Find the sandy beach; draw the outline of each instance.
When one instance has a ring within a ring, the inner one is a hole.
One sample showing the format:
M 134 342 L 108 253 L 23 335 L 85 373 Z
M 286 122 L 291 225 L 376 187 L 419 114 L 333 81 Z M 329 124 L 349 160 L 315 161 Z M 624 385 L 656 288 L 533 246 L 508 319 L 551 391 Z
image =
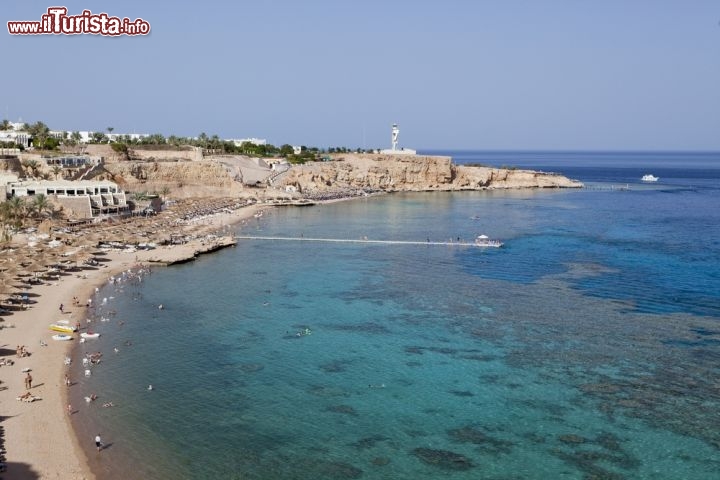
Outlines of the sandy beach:
M 1 359 L 13 360 L 14 364 L 0 366 L 0 400 L 3 410 L 1 427 L 7 470 L 2 477 L 11 480 L 56 479 L 94 479 L 85 451 L 94 451 L 93 438 L 77 438 L 73 429 L 73 419 L 82 414 L 83 405 L 74 405 L 70 415 L 67 408 L 70 388 L 65 385 L 65 375 L 68 370 L 65 359 L 77 343 L 78 333 L 72 341 L 54 341 L 48 327 L 50 323 L 63 319 L 85 326 L 86 311 L 85 302 L 92 297 L 95 287 L 104 284 L 112 276 L 142 264 L 167 264 L 190 260 L 198 254 L 216 250 L 232 243 L 230 235 L 220 236 L 234 225 L 250 219 L 263 206 L 254 205 L 236 209 L 209 207 L 188 218 L 184 225 L 167 224 L 159 234 L 193 234 L 192 238 L 178 245 L 160 246 L 151 250 L 139 250 L 134 252 L 110 251 L 103 255 L 102 262 L 95 268 L 64 275 L 29 290 L 30 308 L 16 310 L 2 317 L 0 335 Z M 16 356 L 16 347 L 25 345 L 30 356 L 20 357 Z M 16 399 L 27 391 L 36 399 L 32 403 Z M 26 391 L 25 379 L 28 372 L 32 378 L 32 387 Z M 74 306 L 73 297 L 79 299 L 79 304 Z M 63 313 L 58 307 L 64 305 Z M 131 223 L 128 228 L 137 228 Z M 97 233 L 94 228 L 88 232 Z M 16 242 L 24 241 L 17 237 Z

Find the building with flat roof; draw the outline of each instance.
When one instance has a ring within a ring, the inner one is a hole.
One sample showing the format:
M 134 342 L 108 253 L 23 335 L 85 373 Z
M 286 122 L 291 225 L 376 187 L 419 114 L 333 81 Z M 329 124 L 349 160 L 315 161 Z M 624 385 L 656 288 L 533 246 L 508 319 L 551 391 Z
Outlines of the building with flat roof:
M 28 148 L 31 144 L 32 137 L 29 133 L 24 131 L 9 130 L 0 131 L 0 142 L 14 143 L 14 144 L 23 146 L 24 148 Z
M 123 134 L 117 133 L 109 133 L 104 135 L 111 141 L 123 141 L 127 140 L 138 141 L 150 137 L 150 134 L 127 133 Z
M 66 154 L 68 155 L 43 156 L 42 159 L 48 166 L 58 165 L 64 168 L 75 168 L 84 167 L 90 165 L 97 165 L 100 161 L 100 157 L 85 155 L 78 155 Z
M 242 139 L 228 139 L 225 141 L 232 142 L 236 147 L 240 147 L 244 143 L 250 143 L 258 146 L 267 144 L 267 140 L 258 138 L 246 138 Z
M 75 181 L 59 180 L 53 181 L 43 180 L 41 181 L 33 181 L 11 182 L 6 185 L 6 197 L 26 197 L 41 194 L 51 197 L 65 207 L 71 209 L 79 218 L 91 218 L 103 215 L 122 215 L 130 213 L 130 206 L 127 202 L 125 193 L 113 181 Z

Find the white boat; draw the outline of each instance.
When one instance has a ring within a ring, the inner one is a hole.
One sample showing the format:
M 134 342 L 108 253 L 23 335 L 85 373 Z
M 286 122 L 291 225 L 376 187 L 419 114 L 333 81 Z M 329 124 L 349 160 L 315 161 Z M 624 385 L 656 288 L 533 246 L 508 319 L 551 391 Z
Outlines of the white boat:
M 482 247 L 502 247 L 503 243 L 497 240 L 491 240 L 488 236 L 484 235 L 479 235 L 475 240 L 475 246 Z
M 89 333 L 83 332 L 79 335 L 83 338 L 86 339 L 92 339 L 97 338 L 101 335 L 98 333 Z
M 655 177 L 654 175 L 650 174 L 645 174 L 641 179 L 641 181 L 646 182 L 657 182 L 659 179 L 659 177 Z
M 58 341 L 68 341 L 73 339 L 73 337 L 69 335 L 63 334 L 57 334 L 52 336 L 52 339 Z

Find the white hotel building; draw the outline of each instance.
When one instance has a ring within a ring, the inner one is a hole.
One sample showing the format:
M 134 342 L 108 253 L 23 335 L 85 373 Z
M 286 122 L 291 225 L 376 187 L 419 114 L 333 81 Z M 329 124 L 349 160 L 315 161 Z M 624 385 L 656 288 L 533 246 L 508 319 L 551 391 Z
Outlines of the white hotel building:
M 9 182 L 5 187 L 7 197 L 26 197 L 41 194 L 52 198 L 65 207 L 71 209 L 79 218 L 91 218 L 106 215 L 121 215 L 130 213 L 130 206 L 127 202 L 125 192 L 120 189 L 116 183 L 109 181 L 70 181 L 64 180 L 44 181 L 22 181 Z

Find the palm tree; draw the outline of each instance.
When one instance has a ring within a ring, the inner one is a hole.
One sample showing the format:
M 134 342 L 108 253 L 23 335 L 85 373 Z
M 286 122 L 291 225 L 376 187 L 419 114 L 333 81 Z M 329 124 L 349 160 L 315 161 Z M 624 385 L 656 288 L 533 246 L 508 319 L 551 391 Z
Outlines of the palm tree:
M 6 202 L 8 206 L 10 218 L 11 223 L 17 228 L 20 228 L 22 226 L 27 215 L 27 207 L 26 203 L 24 199 L 20 197 L 15 196 Z
M 77 154 L 78 153 L 80 153 L 82 147 L 81 144 L 82 137 L 79 131 L 73 131 L 70 137 L 74 145 L 78 146 Z
M 0 223 L 0 243 L 9 243 L 12 238 L 12 234 L 10 229 L 8 225 Z
M 55 165 L 52 167 L 52 171 L 55 176 L 55 180 L 57 180 L 59 174 L 62 170 L 62 167 L 58 165 Z
M 207 134 L 205 132 L 201 132 L 201 133 L 198 138 L 200 144 L 203 148 L 207 148 L 207 144 L 208 138 Z
M 146 200 L 148 196 L 147 197 L 147 192 L 134 192 L 132 195 L 132 197 L 136 202 Z
M 12 128 L 10 124 L 9 120 L 5 119 L 0 124 L 0 130 L 9 130 Z
M 12 218 L 11 205 L 9 201 L 0 202 L 0 242 L 9 242 L 12 238 Z
M 33 138 L 33 145 L 37 148 L 41 149 L 45 147 L 45 143 L 49 137 L 49 127 L 41 121 L 39 121 L 27 127 L 28 132 Z
M 31 173 L 33 177 L 36 176 L 39 165 L 37 161 L 35 160 L 29 159 L 31 160 L 26 159 L 21 162 L 21 164 L 25 169 Z
M 49 213 L 49 217 L 51 220 L 55 220 L 59 218 L 60 218 L 62 211 L 63 213 L 63 207 L 61 206 L 56 207 L 58 208 L 54 208 L 51 204 L 50 206 Z
M 0 202 L 0 223 L 4 224 L 9 223 L 12 217 L 11 212 L 10 203 L 7 201 L 3 202 Z
M 104 143 L 106 142 L 107 138 L 102 132 L 93 132 L 91 136 L 91 138 L 92 142 L 97 144 Z
M 43 213 L 51 209 L 51 205 L 46 195 L 42 194 L 38 194 L 34 196 L 33 202 L 31 206 L 33 211 L 40 217 L 42 217 Z

